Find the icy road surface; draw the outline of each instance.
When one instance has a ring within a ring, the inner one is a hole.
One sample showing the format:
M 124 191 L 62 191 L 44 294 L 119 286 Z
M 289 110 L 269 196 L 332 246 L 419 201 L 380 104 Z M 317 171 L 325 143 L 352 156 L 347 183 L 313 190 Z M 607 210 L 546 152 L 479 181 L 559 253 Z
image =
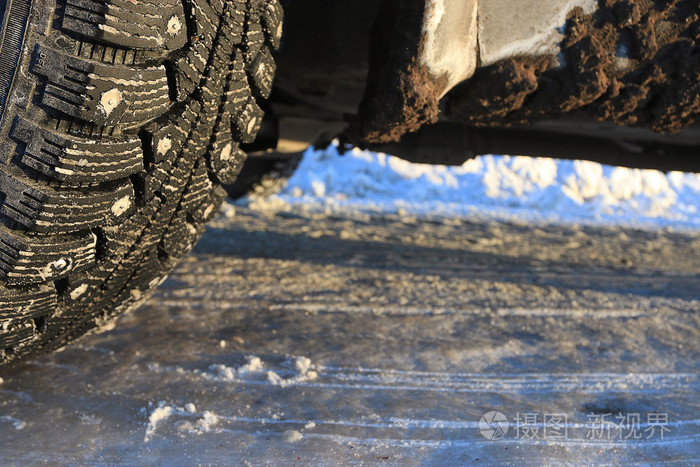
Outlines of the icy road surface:
M 24 465 L 34 462 L 98 463 L 330 465 L 361 464 L 392 465 L 540 465 L 545 462 L 691 465 L 700 463 L 700 279 L 700 232 L 644 231 L 612 227 L 550 226 L 487 220 L 429 219 L 407 215 L 325 215 L 287 206 L 283 211 L 260 212 L 238 206 L 236 216 L 221 215 L 199 245 L 142 309 L 121 318 L 114 329 L 0 374 L 0 455 L 3 465 Z

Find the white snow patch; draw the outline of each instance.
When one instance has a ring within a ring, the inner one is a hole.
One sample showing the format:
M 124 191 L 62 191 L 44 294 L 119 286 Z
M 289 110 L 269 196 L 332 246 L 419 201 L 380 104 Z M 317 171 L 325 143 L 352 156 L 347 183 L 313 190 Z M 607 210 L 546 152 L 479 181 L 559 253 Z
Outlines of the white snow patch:
M 0 423 L 4 422 L 11 423 L 14 429 L 19 431 L 20 430 L 24 429 L 26 427 L 26 423 L 23 421 L 13 417 L 9 416 L 0 416 Z
M 215 375 L 210 375 L 215 379 L 232 382 L 256 376 L 262 374 L 264 371 L 264 366 L 261 359 L 256 356 L 247 356 L 247 363 L 237 368 L 233 368 L 222 364 L 217 364 L 210 366 L 211 370 L 215 371 Z
M 299 441 L 303 439 L 303 435 L 298 431 L 294 430 L 286 430 L 283 434 L 282 439 L 287 443 L 294 443 Z
M 287 359 L 282 366 L 288 368 L 293 367 L 295 371 L 290 371 L 283 368 L 268 368 L 259 357 L 253 356 L 247 356 L 247 363 L 237 368 L 232 367 L 221 364 L 215 364 L 208 367 L 213 373 L 207 373 L 197 372 L 202 376 L 210 380 L 228 382 L 251 382 L 255 381 L 260 382 L 264 381 L 270 384 L 278 386 L 285 387 L 316 379 L 318 375 L 316 367 L 308 357 L 297 357 L 293 359 Z
M 205 411 L 197 421 L 193 423 L 189 421 L 183 421 L 177 425 L 178 431 L 196 434 L 202 434 L 211 432 L 215 430 L 216 425 L 220 422 L 220 418 L 214 413 L 210 411 Z
M 267 382 L 276 386 L 281 386 L 285 383 L 281 376 L 276 373 L 273 371 L 268 371 L 267 374 Z
M 190 402 L 185 403 L 183 407 L 173 405 L 169 405 L 161 401 L 150 414 L 146 432 L 144 442 L 148 442 L 156 432 L 157 428 L 169 419 L 173 417 L 181 417 L 186 418 L 174 424 L 178 431 L 194 434 L 199 434 L 208 433 L 216 430 L 216 426 L 220 421 L 220 417 L 213 412 L 209 411 L 205 411 L 199 414 L 194 403 Z M 192 421 L 193 416 L 196 420 Z
M 195 404 L 194 404 L 190 402 L 190 403 L 185 404 L 184 409 L 189 413 L 194 413 L 196 412 L 196 408 Z
M 307 374 L 311 366 L 311 361 L 309 358 L 305 357 L 298 357 L 295 361 L 295 369 L 301 374 Z
M 199 427 L 205 432 L 211 431 L 213 427 L 219 423 L 219 417 L 214 413 L 209 411 L 205 411 L 201 419 L 197 423 L 198 427 Z
M 269 370 L 267 374 L 267 379 L 269 383 L 283 387 L 287 387 L 293 385 L 303 382 L 309 381 L 317 378 L 317 372 L 310 369 L 314 366 L 309 358 L 302 356 L 294 359 L 294 367 L 296 371 L 296 374 L 292 376 L 284 377 L 279 374 Z
M 587 161 L 569 161 L 519 156 L 482 156 L 455 167 L 409 163 L 393 156 L 354 149 L 341 156 L 334 145 L 326 149 L 307 151 L 299 168 L 283 192 L 270 198 L 242 200 L 253 209 L 261 211 L 284 211 L 295 207 L 328 213 L 353 211 L 366 212 L 391 212 L 403 215 L 432 215 L 450 217 L 470 217 L 481 215 L 509 220 L 518 219 L 533 221 L 596 224 L 622 224 L 627 226 L 656 228 L 663 226 L 691 229 L 700 228 L 700 218 L 697 214 L 700 203 L 700 175 L 678 172 L 664 173 L 657 171 L 607 166 Z
M 277 385 L 282 385 L 283 381 L 282 377 L 280 376 L 276 373 L 272 371 L 268 371 L 266 375 L 267 376 L 267 380 L 270 384 Z
M 218 364 L 216 365 L 212 365 L 210 368 L 216 371 L 219 378 L 225 381 L 236 381 L 236 370 L 230 367 L 224 365 Z
M 264 367 L 260 358 L 255 356 L 248 357 L 248 363 L 239 368 L 238 373 L 252 372 L 256 372 L 262 370 Z
M 161 401 L 154 410 L 150 413 L 144 438 L 144 442 L 149 442 L 156 430 L 159 424 L 163 422 L 173 415 L 174 415 L 176 411 L 172 406 L 166 405 L 166 402 Z

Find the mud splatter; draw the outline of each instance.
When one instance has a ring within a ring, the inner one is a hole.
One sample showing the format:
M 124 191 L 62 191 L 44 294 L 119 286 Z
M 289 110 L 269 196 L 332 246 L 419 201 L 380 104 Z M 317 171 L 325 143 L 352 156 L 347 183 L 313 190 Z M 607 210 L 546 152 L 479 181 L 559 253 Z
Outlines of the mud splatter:
M 406 133 L 415 131 L 424 124 L 437 122 L 439 114 L 439 98 L 446 85 L 446 77 L 433 77 L 418 61 L 425 39 L 422 35 L 422 20 L 426 2 L 406 2 L 402 0 L 384 0 L 373 34 L 369 74 L 366 91 L 358 113 L 358 117 L 350 131 L 349 140 L 360 144 L 366 142 L 379 144 L 397 141 Z
M 676 131 L 692 123 L 700 112 L 700 9 L 696 0 L 599 0 L 599 9 L 593 15 L 584 15 L 580 9 L 574 10 L 567 22 L 560 56 L 513 58 L 479 70 L 473 78 L 459 86 L 447 96 L 446 115 L 455 120 L 477 125 L 510 124 L 528 124 L 539 120 L 552 119 L 569 112 L 580 111 L 602 120 L 630 126 L 640 126 L 663 132 Z

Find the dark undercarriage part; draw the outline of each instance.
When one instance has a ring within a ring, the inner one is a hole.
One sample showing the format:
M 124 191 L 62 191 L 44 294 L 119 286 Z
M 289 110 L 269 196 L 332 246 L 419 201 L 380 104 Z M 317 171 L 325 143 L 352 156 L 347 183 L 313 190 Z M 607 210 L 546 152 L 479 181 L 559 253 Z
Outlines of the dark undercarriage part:
M 581 124 L 575 132 L 572 126 L 551 123 L 529 126 L 499 127 L 482 127 L 468 126 L 458 123 L 442 122 L 434 125 L 425 126 L 417 132 L 404 136 L 401 141 L 382 145 L 372 145 L 367 148 L 377 151 L 388 153 L 415 163 L 459 165 L 476 156 L 490 154 L 526 155 L 530 156 L 592 161 L 606 164 L 626 167 L 672 171 L 700 172 L 698 157 L 700 150 L 700 128 L 696 125 L 679 134 L 661 135 L 648 131 L 632 129 L 597 123 L 590 125 Z

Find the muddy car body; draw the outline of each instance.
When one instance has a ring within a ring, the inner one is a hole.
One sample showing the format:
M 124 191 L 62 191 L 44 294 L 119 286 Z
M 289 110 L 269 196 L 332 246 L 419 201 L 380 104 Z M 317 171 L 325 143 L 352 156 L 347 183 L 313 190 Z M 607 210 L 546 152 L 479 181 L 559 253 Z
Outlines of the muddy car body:
M 127 0 L 0 0 L 0 278 L 0 364 L 11 364 L 37 353 L 59 347 L 144 301 L 196 242 L 226 196 L 222 187 L 244 178 L 248 186 L 231 191 L 241 194 L 257 183 L 255 171 L 289 173 L 306 147 L 334 141 L 395 154 L 415 162 L 457 164 L 482 153 L 506 153 L 586 159 L 631 167 L 695 171 L 700 136 L 694 123 L 700 107 L 700 50 L 696 41 L 700 31 L 698 1 L 602 0 L 152 0 L 143 3 Z
M 348 142 L 390 152 L 418 162 L 458 164 L 477 154 L 506 153 L 585 159 L 632 167 L 696 171 L 695 148 L 700 140 L 691 125 L 698 110 L 698 57 L 694 40 L 698 25 L 698 14 L 693 2 L 668 2 L 573 0 L 472 0 L 323 2 L 292 0 L 288 3 L 286 37 L 280 54 L 277 84 L 280 100 L 277 111 L 282 149 L 288 141 L 318 142 L 306 134 L 323 140 L 345 123 L 349 127 L 343 134 Z

